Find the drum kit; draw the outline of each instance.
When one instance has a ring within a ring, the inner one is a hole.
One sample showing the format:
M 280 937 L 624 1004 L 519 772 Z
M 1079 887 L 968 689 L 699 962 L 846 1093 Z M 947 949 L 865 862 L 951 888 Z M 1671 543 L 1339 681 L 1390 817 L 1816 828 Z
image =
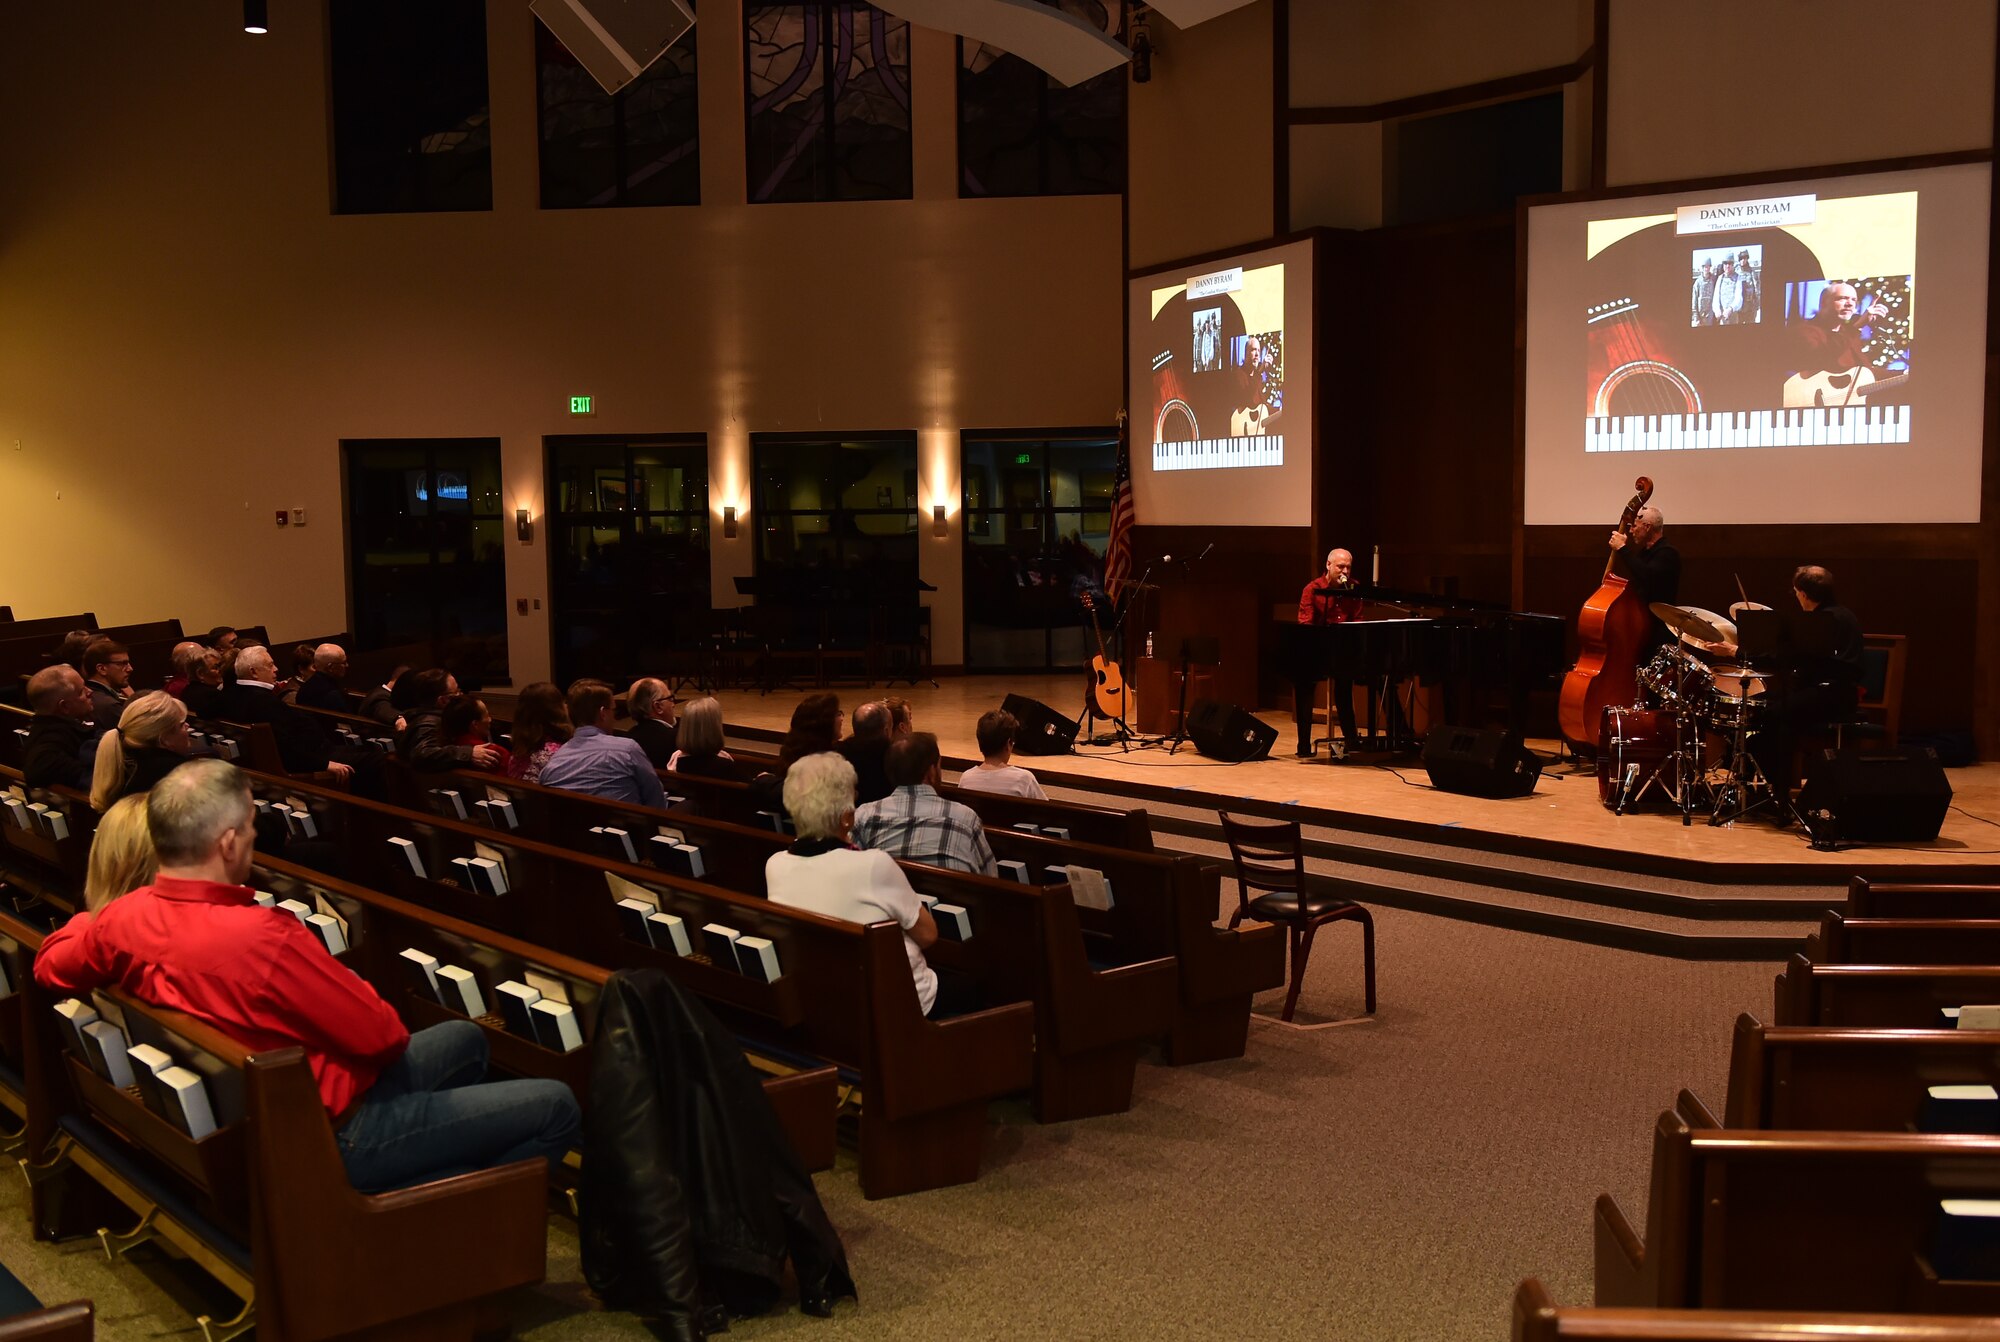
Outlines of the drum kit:
M 1765 683 L 1755 667 L 1742 662 L 1711 660 L 1720 644 L 1731 648 L 1739 641 L 1734 616 L 1743 609 L 1768 609 L 1746 601 L 1731 606 L 1729 617 L 1698 608 L 1653 602 L 1649 609 L 1676 637 L 1635 672 L 1640 702 L 1628 707 L 1608 706 L 1603 709 L 1596 768 L 1601 802 L 1619 815 L 1654 794 L 1680 811 L 1683 824 L 1690 824 L 1697 810 L 1707 810 L 1710 825 L 1725 825 L 1775 798 L 1749 750 L 1749 739 L 1763 724 Z

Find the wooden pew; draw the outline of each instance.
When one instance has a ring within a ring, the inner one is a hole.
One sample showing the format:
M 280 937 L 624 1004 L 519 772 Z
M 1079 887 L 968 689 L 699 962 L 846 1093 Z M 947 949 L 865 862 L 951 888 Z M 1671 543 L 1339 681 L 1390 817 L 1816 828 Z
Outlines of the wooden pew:
M 936 789 L 942 797 L 971 807 L 989 828 L 1010 828 L 1023 824 L 1064 827 L 1073 841 L 1140 852 L 1155 850 L 1148 814 L 1143 808 L 1120 809 L 1059 800 L 1038 800 L 966 789 L 948 783 Z
M 290 778 L 337 790 L 346 788 L 346 782 L 330 771 L 325 770 L 308 773 L 291 773 L 286 769 L 271 724 L 262 722 L 247 724 L 218 719 L 190 719 L 196 729 L 212 736 L 226 736 L 235 743 L 239 754 L 235 762 L 246 769 L 280 778 Z
M 64 615 L 14 621 L 0 627 L 0 641 L 9 642 L 33 638 L 45 638 L 48 650 L 52 650 L 57 642 L 71 630 L 80 629 L 95 631 L 99 628 L 96 616 L 88 611 L 70 615 Z
M 1766 1026 L 1745 1012 L 1736 1019 L 1724 1120 L 1728 1128 L 1781 1130 L 1908 1131 L 1918 1122 L 1931 1085 L 2000 1084 L 2000 1032 L 1941 1029 L 1879 1029 L 1803 1026 Z
M 67 838 L 55 839 L 37 830 L 22 829 L 15 824 L 10 809 L 0 816 L 0 864 L 16 882 L 38 895 L 62 898 L 65 892 L 82 890 L 97 817 L 84 794 L 62 786 L 29 790 L 20 769 L 0 763 L 0 792 L 17 792 L 61 812 L 68 830 Z
M 1801 953 L 1815 965 L 1850 963 L 1894 965 L 1937 964 L 2000 964 L 2000 919 L 1855 918 L 1831 911 L 1823 916 L 1819 930 L 1809 936 Z
M 1117 956 L 1093 955 L 1079 919 L 1089 913 L 1075 907 L 1066 890 L 1025 889 L 1012 883 L 905 862 L 905 871 L 918 891 L 961 906 L 1044 904 L 991 929 L 997 936 L 974 944 L 981 980 L 1004 984 L 1005 997 L 1035 1001 L 1039 1020 L 1034 1111 L 1045 1122 L 1124 1110 L 1128 1105 L 1139 1044 L 1170 1029 L 1179 978 L 1171 935 L 1155 926 L 1120 946 Z M 761 898 L 765 893 L 765 862 L 789 842 L 772 831 L 528 784 L 474 771 L 456 771 L 446 775 L 420 777 L 409 805 L 435 811 L 448 783 L 471 812 L 473 800 L 497 794 L 511 799 L 523 834 L 557 846 L 612 856 L 589 831 L 608 823 L 627 830 L 640 852 L 662 827 L 676 831 L 701 848 L 708 881 Z M 1172 911 L 1165 884 L 1149 887 L 1132 878 L 1128 909 L 1145 912 L 1148 925 L 1170 924 Z M 1000 955 L 1000 938 L 1011 926 L 1017 934 L 1039 927 L 1038 937 L 1018 939 L 1019 958 Z M 930 957 L 948 966 L 969 953 L 948 943 Z
M 1513 1302 L 1512 1342 L 1731 1342 L 2000 1342 L 2000 1320 L 1909 1315 L 1796 1313 L 1792 1312 L 1559 1307 L 1539 1280 L 1529 1278 L 1520 1285 Z
M 322 834 L 346 843 L 349 880 L 600 967 L 660 967 L 709 1002 L 725 1022 L 772 1057 L 838 1062 L 866 1094 L 861 1117 L 861 1178 L 865 1195 L 879 1197 L 969 1181 L 977 1176 L 987 1099 L 1025 1088 L 1033 1075 L 1032 1005 L 1020 1002 L 941 1021 L 926 1020 L 919 1010 L 899 928 L 890 922 L 864 926 L 821 917 L 649 868 L 580 855 L 462 822 L 418 814 L 298 783 L 258 777 L 254 784 L 266 800 L 297 794 L 322 818 Z M 700 950 L 690 958 L 624 937 L 605 875 L 632 882 L 686 921 L 692 938 L 710 921 L 773 940 L 784 975 L 769 985 L 712 964 Z M 434 877 L 482 841 L 506 857 L 512 891 L 503 897 L 484 896 Z M 387 841 L 391 835 L 409 838 L 421 849 L 427 875 L 415 877 Z
M 411 946 L 480 974 L 482 993 L 491 1004 L 494 987 L 503 980 L 525 981 L 526 973 L 563 985 L 564 996 L 577 1014 L 585 1047 L 569 1053 L 556 1052 L 509 1031 L 494 1011 L 475 1019 L 487 1035 L 493 1068 L 513 1076 L 555 1079 L 569 1086 L 581 1106 L 589 1103 L 590 1042 L 596 1034 L 598 999 L 610 971 L 282 860 L 259 856 L 252 880 L 257 888 L 316 907 L 321 900 L 348 924 L 346 963 L 393 1005 L 412 1031 L 460 1017 L 430 995 L 417 992 L 399 953 Z M 823 1171 L 834 1164 L 837 1070 L 827 1066 L 764 1078 L 763 1090 L 807 1169 Z
M 1774 1024 L 1906 1028 L 1941 1028 L 1948 1023 L 1941 1011 L 1969 1004 L 2000 1003 L 2000 965 L 1815 965 L 1796 953 L 1774 983 Z
M 1899 884 L 1873 882 L 1863 877 L 1853 877 L 1851 881 L 1845 913 L 1857 917 L 1903 918 L 2000 918 L 2000 885 L 1971 883 Z
M 94 1337 L 94 1309 L 89 1301 L 74 1301 L 41 1309 L 0 1321 L 0 1342 L 91 1342 Z
M 1599 1196 L 1594 1212 L 1597 1306 L 2000 1315 L 2000 1282 L 1939 1281 L 1927 1262 L 1940 1197 L 2000 1197 L 2000 1138 L 1892 1133 L 1797 1133 L 1722 1129 L 1698 1100 L 1685 1092 L 1656 1123 L 1644 1241 L 1609 1194 Z

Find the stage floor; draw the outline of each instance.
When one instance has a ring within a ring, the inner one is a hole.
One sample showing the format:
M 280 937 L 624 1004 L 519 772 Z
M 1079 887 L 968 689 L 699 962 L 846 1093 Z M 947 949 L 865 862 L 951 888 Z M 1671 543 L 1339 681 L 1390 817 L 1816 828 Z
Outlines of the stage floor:
M 1437 791 L 1414 758 L 1370 765 L 1293 755 L 1294 721 L 1291 713 L 1267 712 L 1257 715 L 1280 731 L 1276 752 L 1269 760 L 1223 765 L 1184 748 L 1173 757 L 1163 748 L 1079 747 L 1075 756 L 1016 758 L 1051 786 L 1108 793 L 1106 804 L 1142 805 L 1150 796 L 1182 806 L 1252 802 L 1264 807 L 1294 805 L 1341 823 L 1408 835 L 1422 831 L 1465 844 L 1539 842 L 1599 855 L 1605 866 L 1658 865 L 1787 868 L 1884 872 L 1901 868 L 1960 866 L 2000 869 L 2000 763 L 1947 771 L 1955 801 L 1937 840 L 1928 844 L 1853 846 L 1837 852 L 1813 852 L 1796 831 L 1782 832 L 1756 819 L 1722 828 L 1708 826 L 1703 815 L 1684 828 L 1678 813 L 1653 809 L 1617 817 L 1599 802 L 1594 775 L 1551 766 L 1531 797 L 1490 800 Z M 1039 699 L 1072 717 L 1081 709 L 1081 677 L 1066 674 L 951 677 L 916 687 L 837 689 L 844 709 L 892 693 L 910 699 L 917 728 L 936 733 L 948 759 L 977 760 L 976 719 L 1012 692 Z M 734 691 L 721 696 L 730 729 L 782 734 L 803 691 Z M 1556 753 L 1555 741 L 1530 741 L 1544 756 Z

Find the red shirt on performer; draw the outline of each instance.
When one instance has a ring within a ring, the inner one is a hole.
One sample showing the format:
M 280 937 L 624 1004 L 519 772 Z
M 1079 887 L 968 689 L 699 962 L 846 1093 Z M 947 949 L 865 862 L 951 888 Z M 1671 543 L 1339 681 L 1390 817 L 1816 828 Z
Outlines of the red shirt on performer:
M 1364 603 L 1358 598 L 1340 595 L 1340 591 L 1354 586 L 1352 575 L 1353 558 L 1350 552 L 1337 548 L 1327 554 L 1325 572 L 1308 583 L 1301 592 L 1297 622 L 1302 625 L 1323 625 L 1344 623 L 1359 617 Z

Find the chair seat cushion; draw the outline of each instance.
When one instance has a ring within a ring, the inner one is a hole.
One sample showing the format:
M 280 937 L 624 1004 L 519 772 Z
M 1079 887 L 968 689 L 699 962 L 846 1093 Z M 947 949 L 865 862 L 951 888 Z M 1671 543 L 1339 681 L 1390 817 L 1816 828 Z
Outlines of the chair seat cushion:
M 1302 919 L 1315 919 L 1356 907 L 1354 901 L 1333 895 L 1307 894 L 1302 912 L 1300 896 L 1289 892 L 1275 892 L 1260 896 L 1249 901 L 1250 914 L 1262 921 L 1279 922 L 1292 922 Z

